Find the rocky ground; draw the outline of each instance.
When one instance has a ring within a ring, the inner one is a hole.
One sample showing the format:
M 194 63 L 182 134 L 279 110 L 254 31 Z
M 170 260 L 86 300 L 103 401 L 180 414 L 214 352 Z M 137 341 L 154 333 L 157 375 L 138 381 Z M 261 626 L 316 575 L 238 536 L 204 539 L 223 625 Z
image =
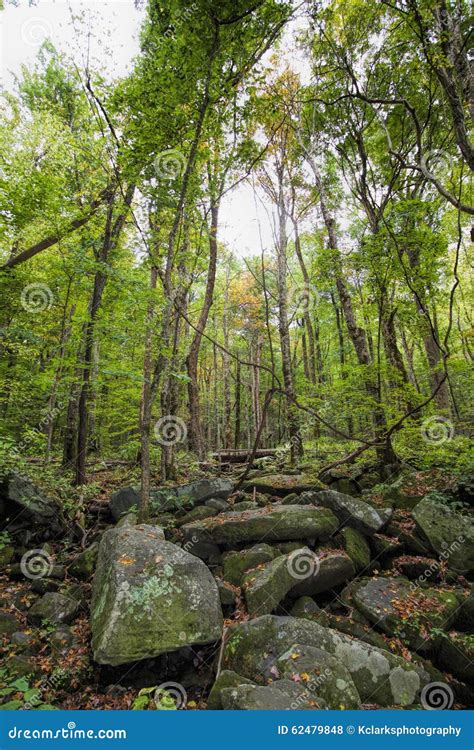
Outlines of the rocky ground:
M 0 487 L 3 532 L 0 536 L 0 635 L 2 642 L 0 708 L 341 709 L 391 707 L 465 708 L 474 705 L 474 600 L 471 583 L 474 566 L 474 531 L 471 512 L 473 489 L 432 472 L 403 471 L 399 477 L 379 485 L 369 467 L 366 471 L 328 474 L 323 485 L 309 473 L 254 471 L 236 495 L 234 475 L 211 476 L 184 485 L 154 489 L 149 523 L 137 524 L 138 493 L 132 486 L 117 489 L 99 502 L 89 503 L 84 517 L 71 519 L 57 503 L 26 478 L 11 474 Z

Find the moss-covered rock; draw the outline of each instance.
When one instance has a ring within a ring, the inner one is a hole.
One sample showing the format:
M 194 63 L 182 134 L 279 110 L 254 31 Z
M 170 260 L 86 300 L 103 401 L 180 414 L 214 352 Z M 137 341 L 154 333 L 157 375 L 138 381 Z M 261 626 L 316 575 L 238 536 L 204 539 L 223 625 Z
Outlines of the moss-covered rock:
M 346 666 L 362 700 L 386 706 L 397 705 L 408 705 L 417 702 L 421 690 L 430 680 L 428 673 L 419 665 L 408 663 L 404 659 L 321 625 L 308 619 L 267 615 L 232 627 L 224 651 L 223 666 L 259 683 L 264 683 L 273 678 L 277 659 L 295 643 L 319 648 L 333 655 Z
M 257 492 L 284 497 L 291 493 L 299 494 L 306 491 L 324 489 L 324 485 L 317 477 L 310 474 L 271 474 L 259 476 L 246 480 L 243 485 L 243 489 L 251 490 L 255 487 Z
M 14 473 L 0 481 L 0 496 L 5 502 L 4 513 L 7 518 L 12 514 L 17 514 L 20 509 L 24 519 L 33 520 L 37 525 L 46 525 L 53 531 L 60 531 L 63 526 L 61 510 L 55 499 L 49 496 L 37 487 L 28 477 Z
M 351 559 L 355 568 L 356 572 L 360 572 L 369 568 L 371 559 L 370 548 L 364 536 L 358 531 L 348 526 L 342 529 L 341 533 L 344 540 L 344 545 L 346 552 Z
M 460 572 L 467 572 L 474 569 L 474 523 L 471 517 L 455 511 L 447 504 L 439 502 L 435 497 L 428 495 L 413 508 L 413 516 L 420 531 L 429 542 L 432 548 L 446 560 L 449 567 Z
M 216 509 L 208 506 L 202 505 L 204 506 L 198 506 L 194 508 L 188 512 L 181 518 L 177 520 L 176 524 L 178 527 L 183 525 L 187 523 L 190 523 L 212 517 L 218 514 L 219 511 Z
M 221 691 L 221 699 L 224 710 L 320 710 L 328 708 L 323 700 L 315 696 L 303 685 L 299 685 L 292 681 L 283 679 L 265 686 L 251 685 L 241 685 L 234 687 L 226 688 Z
M 6 566 L 12 561 L 15 551 L 13 545 L 6 545 L 0 548 L 0 569 Z
M 174 487 L 163 487 L 151 489 L 150 498 L 150 508 L 153 515 L 159 513 L 170 512 L 183 508 L 192 508 L 196 505 L 200 504 L 211 498 L 227 498 L 233 488 L 233 484 L 231 480 L 223 478 L 211 478 L 198 480 L 191 483 Z M 137 487 L 126 487 L 118 490 L 112 494 L 109 505 L 113 517 L 116 521 L 125 513 L 129 512 L 133 508 L 139 508 L 140 494 Z
M 231 551 L 223 555 L 223 571 L 224 579 L 233 585 L 240 586 L 245 572 L 263 563 L 269 562 L 277 556 L 277 552 L 269 545 L 263 543 L 240 551 Z
M 321 612 L 320 608 L 312 598 L 308 596 L 302 596 L 295 602 L 290 612 L 291 616 L 296 617 L 303 617 Z
M 256 684 L 251 681 L 230 670 L 223 670 L 217 678 L 208 696 L 207 707 L 208 710 L 218 710 L 222 709 L 221 692 L 223 689 L 236 687 L 240 685 L 251 685 Z
M 367 535 L 371 535 L 380 531 L 386 524 L 390 512 L 381 513 L 369 504 L 357 498 L 332 490 L 327 490 L 316 494 L 315 501 L 319 505 L 330 509 L 337 517 L 341 523 L 352 527 Z M 389 509 L 383 509 L 385 512 Z
M 364 579 L 352 588 L 352 598 L 355 605 L 368 619 L 389 635 L 397 636 L 417 650 L 428 650 L 439 643 L 438 629 L 447 628 L 454 619 L 458 606 L 458 601 L 454 591 L 416 587 L 404 578 L 382 578 Z
M 454 632 L 450 632 L 449 634 L 442 638 L 437 658 L 439 665 L 449 673 L 453 674 L 470 685 L 474 682 L 474 635 L 470 634 Z
M 332 512 L 324 508 L 297 506 L 273 506 L 275 507 L 237 513 L 233 512 L 223 513 L 213 518 L 191 524 L 183 525 L 182 530 L 186 540 L 190 539 L 194 536 L 203 541 L 209 541 L 219 544 L 235 544 L 264 539 L 271 541 L 311 538 L 325 541 L 338 529 L 338 521 Z
M 93 575 L 98 555 L 99 546 L 98 542 L 94 542 L 77 556 L 69 566 L 68 571 L 72 576 L 83 580 L 87 580 Z
M 336 587 L 344 583 L 354 577 L 355 573 L 355 569 L 351 559 L 345 552 L 336 550 L 325 550 L 321 552 L 319 550 L 316 555 L 314 565 L 308 559 L 302 562 L 308 562 L 308 574 L 300 576 L 291 592 L 292 596 L 314 595 Z M 298 552 L 294 552 L 294 568 L 301 567 L 302 556 L 298 559 Z
M 312 646 L 294 644 L 277 659 L 277 668 L 280 675 L 296 682 L 305 688 L 312 697 L 322 698 L 329 709 L 339 710 L 350 709 L 359 709 L 361 702 L 360 697 L 349 672 L 342 662 L 322 649 Z
M 229 584 L 227 584 L 219 579 L 215 579 L 218 587 L 220 601 L 223 606 L 230 606 L 235 605 L 236 593 Z
M 16 616 L 12 613 L 4 611 L 0 611 L 0 637 L 11 634 L 18 630 L 20 626 L 20 624 Z
M 261 565 L 244 576 L 243 585 L 248 612 L 252 616 L 261 615 L 271 613 L 290 590 L 294 588 L 295 582 L 311 574 L 318 561 L 317 557 L 306 547 L 284 556 L 279 556 L 275 560 Z
M 57 592 L 48 592 L 32 605 L 28 612 L 28 620 L 34 625 L 40 625 L 44 623 L 52 623 L 56 624 L 65 623 L 69 623 L 73 621 L 79 609 L 79 603 L 74 599 Z
M 162 540 L 160 530 L 146 524 L 133 527 L 114 528 L 105 532 L 100 543 L 99 557 L 94 578 L 91 611 L 92 644 L 95 660 L 100 663 L 116 665 L 159 655 L 187 645 L 211 643 L 221 637 L 223 621 L 217 586 L 211 573 L 201 560 L 173 544 Z

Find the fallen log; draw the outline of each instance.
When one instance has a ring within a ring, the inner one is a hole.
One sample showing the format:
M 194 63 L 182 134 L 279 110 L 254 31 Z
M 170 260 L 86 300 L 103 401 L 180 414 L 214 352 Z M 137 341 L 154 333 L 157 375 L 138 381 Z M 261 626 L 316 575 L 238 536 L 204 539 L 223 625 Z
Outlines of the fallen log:
M 251 449 L 226 449 L 226 450 L 214 452 L 211 455 L 212 459 L 220 462 L 231 463 L 245 463 L 252 451 Z M 277 453 L 277 449 L 258 449 L 255 454 L 254 458 L 274 457 Z

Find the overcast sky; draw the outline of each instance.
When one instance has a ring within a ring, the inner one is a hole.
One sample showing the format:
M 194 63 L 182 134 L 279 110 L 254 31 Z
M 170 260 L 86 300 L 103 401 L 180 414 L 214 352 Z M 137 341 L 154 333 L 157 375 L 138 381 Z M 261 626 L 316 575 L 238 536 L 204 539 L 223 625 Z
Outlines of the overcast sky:
M 2 26 L 1 43 L 2 82 L 5 89 L 13 88 L 14 75 L 20 74 L 22 64 L 32 65 L 42 43 L 46 38 L 50 39 L 58 50 L 72 57 L 79 68 L 84 68 L 88 53 L 92 69 L 97 66 L 108 79 L 124 76 L 131 70 L 134 57 L 139 53 L 138 34 L 145 12 L 136 9 L 133 0 L 38 0 L 34 6 L 29 6 L 28 0 L 20 0 L 17 6 L 6 0 L 5 10 L 0 15 Z M 264 247 L 269 249 L 272 244 L 272 232 L 268 217 L 269 206 L 256 202 L 251 187 L 242 183 L 236 190 L 226 195 L 222 203 L 220 237 L 239 256 L 260 253 L 260 232 Z M 290 44 L 292 35 L 287 33 L 285 47 Z M 299 62 L 292 50 L 291 60 Z M 90 30 L 89 54 L 87 39 Z M 296 66 L 301 69 L 301 61 Z

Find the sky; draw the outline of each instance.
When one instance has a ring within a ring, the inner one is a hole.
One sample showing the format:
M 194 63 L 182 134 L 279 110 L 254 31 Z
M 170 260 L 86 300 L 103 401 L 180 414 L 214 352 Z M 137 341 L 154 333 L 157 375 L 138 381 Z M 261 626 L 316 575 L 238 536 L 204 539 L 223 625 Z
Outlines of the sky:
M 108 79 L 115 79 L 126 75 L 132 69 L 134 57 L 139 53 L 138 33 L 145 13 L 135 7 L 133 0 L 37 0 L 31 7 L 27 0 L 5 0 L 5 9 L 0 14 L 1 31 L 0 40 L 0 51 L 2 86 L 9 91 L 14 87 L 14 76 L 20 74 L 22 65 L 32 66 L 44 40 L 49 38 L 57 49 L 73 58 L 79 68 L 84 70 L 88 57 L 92 68 L 98 66 Z M 250 186 L 242 182 L 235 190 L 225 195 L 221 207 L 219 237 L 239 257 L 260 254 L 262 243 L 266 250 L 272 246 L 272 228 L 268 219 L 269 205 L 256 199 Z M 294 29 L 286 34 L 283 47 L 288 57 L 301 73 L 304 64 L 292 48 L 291 40 Z

